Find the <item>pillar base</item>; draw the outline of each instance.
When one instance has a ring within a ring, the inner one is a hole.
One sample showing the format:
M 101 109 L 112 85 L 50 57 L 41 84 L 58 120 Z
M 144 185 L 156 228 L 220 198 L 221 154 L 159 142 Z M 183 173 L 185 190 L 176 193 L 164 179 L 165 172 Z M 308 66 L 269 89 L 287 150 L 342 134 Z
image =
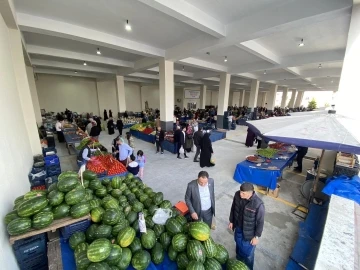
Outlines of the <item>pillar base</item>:
M 227 124 L 225 127 L 224 122 L 225 116 L 223 115 L 217 115 L 217 120 L 216 127 L 222 129 L 227 129 Z
M 166 131 L 170 131 L 174 129 L 174 126 L 173 121 L 160 121 L 160 123 L 162 130 Z

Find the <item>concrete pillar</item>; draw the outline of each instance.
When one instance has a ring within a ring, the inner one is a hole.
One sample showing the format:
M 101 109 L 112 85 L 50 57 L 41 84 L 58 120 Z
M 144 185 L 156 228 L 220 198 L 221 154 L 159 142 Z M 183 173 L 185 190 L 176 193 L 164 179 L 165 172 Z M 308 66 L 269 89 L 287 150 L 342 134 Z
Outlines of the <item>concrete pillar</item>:
M 32 100 L 33 104 L 36 121 L 37 125 L 40 126 L 42 125 L 42 120 L 41 111 L 38 98 L 37 90 L 34 78 L 34 74 L 33 69 L 31 66 L 26 66 L 27 76 L 28 78 L 31 95 Z
M 267 98 L 267 92 L 263 92 L 262 95 L 262 100 L 261 107 L 265 107 L 266 102 Z
M 267 104 L 266 109 L 267 107 L 268 112 L 272 112 L 274 109 L 276 100 L 277 88 L 278 90 L 278 85 L 271 85 L 270 90 L 268 95 Z
M 245 89 L 241 90 L 240 95 L 239 106 L 242 107 L 244 106 L 245 98 L 245 90 L 243 90 Z
M 248 107 L 250 108 L 251 112 L 252 112 L 255 110 L 253 109 L 257 107 L 257 100 L 258 96 L 259 84 L 260 82 L 257 80 L 252 80 L 251 85 L 251 89 L 250 94 Z
M 342 70 L 338 91 L 335 102 L 337 114 L 341 114 L 348 117 L 355 119 L 360 120 L 360 115 L 358 109 L 358 103 L 359 103 L 356 92 L 356 85 L 358 85 L 358 81 L 359 75 L 358 76 L 360 53 L 360 1 L 354 0 L 352 11 L 350 24 L 345 55 Z
M 160 59 L 159 64 L 159 68 L 160 104 L 160 114 L 161 126 L 163 130 L 173 130 L 173 124 L 174 102 L 174 62 L 163 59 Z
M 286 101 L 287 101 L 287 97 L 289 89 L 287 87 L 283 92 L 281 104 L 281 108 L 285 108 L 287 106 Z
M 239 107 L 240 96 L 240 92 L 238 91 L 234 92 L 236 91 L 232 92 L 232 98 L 231 103 L 232 101 L 231 105 L 233 106 L 237 105 L 235 106 Z
M 117 100 L 118 108 L 118 112 L 123 113 L 126 111 L 126 107 L 125 90 L 124 77 L 122 76 L 116 76 Z
M 220 81 L 218 99 L 217 120 L 217 127 L 222 128 L 224 128 L 223 121 L 224 117 L 224 113 L 226 110 L 227 112 L 229 95 L 230 85 L 231 74 L 224 73 L 220 73 Z
M 300 107 L 303 99 L 304 93 L 304 91 L 299 91 L 297 95 L 294 107 L 296 108 Z
M 19 93 L 21 105 L 25 121 L 25 124 L 27 132 L 26 135 L 29 139 L 33 155 L 41 154 L 42 152 L 36 120 L 32 98 L 25 64 L 20 31 L 16 29 L 9 29 L 10 44 L 12 57 L 14 66 L 14 70 L 16 77 L 17 88 Z
M 200 109 L 205 109 L 206 101 L 207 86 L 206 85 L 202 85 L 200 91 Z
M 289 102 L 289 108 L 294 108 L 295 106 L 295 99 L 297 92 L 296 90 L 292 90 L 291 92 L 292 92 L 290 101 Z

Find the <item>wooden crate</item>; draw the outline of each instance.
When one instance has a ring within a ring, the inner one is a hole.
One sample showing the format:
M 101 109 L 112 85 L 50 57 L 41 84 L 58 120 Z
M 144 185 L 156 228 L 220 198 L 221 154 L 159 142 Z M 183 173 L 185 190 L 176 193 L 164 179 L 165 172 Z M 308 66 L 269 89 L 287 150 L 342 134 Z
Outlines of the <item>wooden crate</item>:
M 355 158 L 353 154 L 351 154 L 339 152 L 337 155 L 336 160 L 336 165 L 351 168 L 353 168 L 355 163 Z
M 47 247 L 48 249 L 48 269 L 51 270 L 62 270 L 63 268 L 62 261 L 61 248 L 60 243 L 60 239 L 59 239 L 49 242 Z

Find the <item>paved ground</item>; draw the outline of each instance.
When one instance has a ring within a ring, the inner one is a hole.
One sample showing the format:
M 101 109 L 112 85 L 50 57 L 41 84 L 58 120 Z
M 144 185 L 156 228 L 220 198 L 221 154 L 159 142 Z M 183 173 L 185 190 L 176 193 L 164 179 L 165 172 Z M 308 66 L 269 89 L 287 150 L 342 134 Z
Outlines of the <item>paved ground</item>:
M 305 173 L 301 174 L 293 173 L 291 169 L 285 169 L 283 176 L 279 200 L 259 193 L 264 202 L 266 211 L 264 231 L 255 253 L 255 269 L 263 270 L 280 269 L 285 269 L 290 254 L 297 237 L 299 219 L 291 213 L 295 204 L 306 203 L 299 190 L 301 185 L 305 180 Z M 228 249 L 231 257 L 235 257 L 235 247 L 232 233 L 227 229 L 229 212 L 234 194 L 239 188 L 239 184 L 233 180 L 233 175 L 236 165 L 244 159 L 246 155 L 253 154 L 256 148 L 245 148 L 246 127 L 238 126 L 237 130 L 228 132 L 227 139 L 215 142 L 213 146 L 217 166 L 207 169 L 211 177 L 215 179 L 216 207 L 216 218 L 217 228 L 212 233 L 213 238 Z M 187 183 L 195 178 L 200 170 L 199 164 L 192 161 L 194 153 L 190 153 L 190 159 L 177 160 L 175 155 L 165 151 L 165 155 L 155 154 L 155 146 L 149 143 L 135 139 L 136 151 L 140 149 L 144 151 L 147 161 L 144 173 L 144 182 L 155 190 L 163 192 L 166 198 L 174 204 L 184 199 Z M 58 143 L 57 147 L 61 162 L 62 170 L 77 170 L 75 154 L 69 156 L 65 146 Z M 112 140 L 115 136 L 110 136 L 102 132 L 100 136 L 100 142 L 109 149 Z M 304 160 L 304 168 L 310 168 L 313 162 Z

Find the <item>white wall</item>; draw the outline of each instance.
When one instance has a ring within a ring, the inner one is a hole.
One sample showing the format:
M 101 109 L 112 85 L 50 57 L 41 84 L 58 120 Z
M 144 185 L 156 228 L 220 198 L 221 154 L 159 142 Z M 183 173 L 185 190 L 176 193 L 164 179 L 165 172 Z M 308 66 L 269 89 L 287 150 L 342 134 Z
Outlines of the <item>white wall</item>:
M 35 116 L 38 126 L 41 126 L 42 122 L 42 118 L 41 113 L 40 106 L 37 93 L 33 69 L 31 66 L 26 66 L 27 75 L 30 89 Z
M 2 16 L 0 14 L 0 72 L 1 76 L 0 83 L 1 94 L 0 103 L 0 114 L 3 115 L 2 120 L 2 126 L 6 128 L 6 132 L 0 132 L 0 170 L 1 184 L 0 199 L 0 244 L 1 248 L 0 257 L 0 264 L 6 269 L 18 269 L 18 267 L 9 240 L 5 225 L 3 221 L 6 214 L 12 210 L 14 199 L 28 191 L 30 188 L 27 176 L 32 165 L 33 158 L 30 146 L 30 142 L 26 133 L 25 123 L 15 76 L 14 69 L 9 41 L 9 33 Z
M 113 116 L 114 117 L 116 117 L 118 113 L 118 106 L 116 96 L 116 88 L 115 79 L 108 79 L 106 80 L 97 80 L 96 83 L 97 89 L 97 93 L 99 108 L 101 117 L 105 116 L 104 115 L 104 110 L 106 109 L 108 114 L 109 114 L 109 110 L 112 110 Z
M 217 91 L 212 91 L 211 105 L 216 106 L 218 105 L 218 96 L 219 92 Z
M 57 112 L 64 111 L 66 107 L 70 110 L 81 113 L 84 112 L 91 112 L 97 115 L 99 114 L 99 107 L 95 79 L 88 78 L 74 77 L 56 75 L 38 74 L 36 83 L 40 106 L 41 109 L 45 109 L 47 111 L 52 111 Z
M 211 105 L 212 91 L 208 90 L 206 92 L 206 104 L 204 105 L 208 106 L 206 105 Z
M 239 106 L 240 96 L 240 92 L 236 91 L 238 92 L 231 92 L 230 95 L 229 101 L 229 105 L 233 106 L 237 105 L 235 106 Z
M 125 82 L 125 87 L 126 105 L 127 111 L 138 112 L 139 112 L 142 110 L 141 103 L 141 90 L 140 85 L 135 83 Z
M 175 88 L 174 101 L 174 103 L 176 107 L 181 107 L 179 108 L 183 109 L 184 91 L 184 89 L 182 88 Z M 179 102 L 177 101 L 178 99 L 182 101 Z
M 149 86 L 142 86 L 141 89 L 141 102 L 142 102 L 141 106 L 142 110 L 145 110 L 145 104 L 146 100 L 148 102 L 149 108 L 156 109 L 160 109 L 160 102 L 159 85 L 153 85 Z
M 245 92 L 244 105 L 245 106 L 249 106 L 249 104 L 250 92 Z

